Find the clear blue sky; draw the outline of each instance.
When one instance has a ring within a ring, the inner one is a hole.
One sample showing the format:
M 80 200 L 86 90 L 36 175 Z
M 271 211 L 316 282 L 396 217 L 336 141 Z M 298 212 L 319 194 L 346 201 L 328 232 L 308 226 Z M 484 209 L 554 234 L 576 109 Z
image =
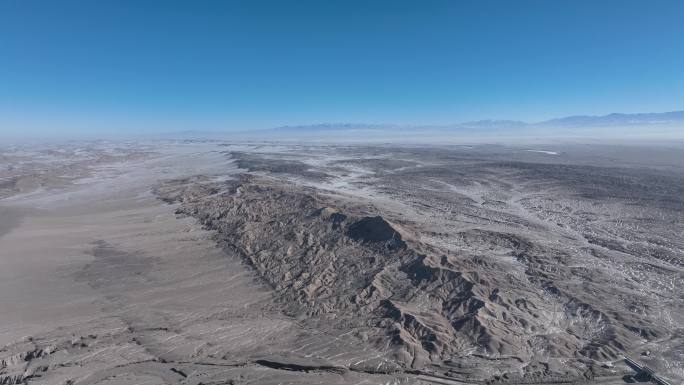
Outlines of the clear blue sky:
M 421 123 L 437 124 L 489 118 L 535 121 L 558 116 L 618 112 L 653 112 L 684 109 L 684 1 L 574 0 L 502 1 L 362 1 L 346 0 L 202 1 L 139 0 L 57 1 L 5 0 L 0 1 L 0 134 L 15 131 L 57 133 L 183 130 L 236 130 L 318 122 Z

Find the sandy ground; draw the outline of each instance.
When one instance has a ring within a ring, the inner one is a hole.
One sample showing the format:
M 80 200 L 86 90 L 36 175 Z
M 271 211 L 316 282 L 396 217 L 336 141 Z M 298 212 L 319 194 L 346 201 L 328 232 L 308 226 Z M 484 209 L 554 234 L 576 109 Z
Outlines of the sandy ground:
M 222 172 L 230 173 L 230 167 L 223 158 L 196 149 L 201 155 L 194 156 L 193 149 L 183 148 L 172 155 L 162 153 L 152 158 L 134 162 L 109 165 L 95 169 L 91 177 L 65 189 L 15 196 L 0 202 L 0 264 L 0 309 L 0 344 L 6 344 L 21 337 L 51 330 L 59 326 L 72 324 L 103 316 L 101 303 L 105 295 L 92 287 L 87 281 L 75 279 L 75 274 L 94 259 L 92 253 L 94 241 L 112 242 L 119 247 L 128 248 L 149 258 L 172 259 L 188 251 L 182 236 L 174 237 L 192 230 L 190 223 L 176 220 L 170 208 L 154 198 L 148 191 L 159 178 L 165 176 L 180 176 L 199 167 L 218 170 L 223 165 Z M 216 256 L 218 252 L 212 248 L 198 246 L 194 252 L 209 256 Z M 169 254 L 161 246 L 177 252 Z
M 10 207 L 0 207 L 0 217 L 3 219 L 0 222 L 0 237 L 9 232 L 20 224 L 21 220 L 23 216 L 22 210 L 15 209 Z

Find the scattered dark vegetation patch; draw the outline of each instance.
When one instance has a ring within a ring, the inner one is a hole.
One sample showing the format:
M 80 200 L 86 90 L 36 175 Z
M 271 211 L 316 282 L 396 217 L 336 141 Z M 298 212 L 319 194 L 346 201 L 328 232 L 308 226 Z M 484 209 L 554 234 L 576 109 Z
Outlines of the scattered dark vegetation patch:
M 287 174 L 299 176 L 311 179 L 320 180 L 327 179 L 331 175 L 318 171 L 312 171 L 311 166 L 299 161 L 294 160 L 276 159 L 269 158 L 263 155 L 240 152 L 230 152 L 230 156 L 235 160 L 236 164 L 239 168 L 246 169 L 252 172 L 268 172 L 278 174 Z

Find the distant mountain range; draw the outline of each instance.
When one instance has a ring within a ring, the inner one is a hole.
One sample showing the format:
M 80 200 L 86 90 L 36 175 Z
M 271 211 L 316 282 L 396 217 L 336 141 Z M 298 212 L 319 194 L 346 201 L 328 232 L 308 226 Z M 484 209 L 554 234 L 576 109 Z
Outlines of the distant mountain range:
M 283 126 L 277 128 L 232 132 L 214 131 L 210 132 L 192 131 L 170 134 L 174 139 L 199 139 L 272 140 L 302 142 L 382 142 L 424 143 L 479 142 L 496 143 L 553 140 L 658 140 L 684 140 L 684 110 L 659 113 L 639 113 L 633 114 L 615 113 L 599 116 L 578 115 L 537 122 L 527 122 L 511 120 L 484 120 L 445 125 L 412 125 L 349 123 L 330 123 L 307 125 Z
M 600 116 L 573 116 L 545 121 L 539 124 L 550 126 L 599 126 L 632 125 L 657 124 L 661 124 L 680 123 L 684 122 L 684 111 L 672 111 L 674 112 L 652 113 L 638 113 L 632 114 L 616 113 Z
M 530 128 L 577 128 L 630 126 L 653 125 L 684 124 L 684 111 L 674 111 L 659 113 L 637 113 L 633 114 L 615 113 L 599 116 L 579 115 L 571 116 L 532 123 L 512 120 L 485 120 L 466 122 L 448 125 L 389 125 L 354 123 L 330 123 L 310 125 L 286 126 L 279 127 L 271 130 L 283 132 L 289 131 L 304 132 L 358 131 L 385 131 L 389 130 L 404 131 L 424 130 L 433 131 L 470 130 L 474 129 L 491 130 Z

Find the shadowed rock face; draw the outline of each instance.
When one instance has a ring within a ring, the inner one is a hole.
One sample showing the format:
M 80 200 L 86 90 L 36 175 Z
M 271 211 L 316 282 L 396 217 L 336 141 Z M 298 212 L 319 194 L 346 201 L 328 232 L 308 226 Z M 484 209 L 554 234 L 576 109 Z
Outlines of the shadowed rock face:
M 355 240 L 368 243 L 385 243 L 388 248 L 403 248 L 407 246 L 402 239 L 400 234 L 385 220 L 379 216 L 375 216 L 373 217 L 365 217 L 350 225 L 347 230 L 346 235 Z

